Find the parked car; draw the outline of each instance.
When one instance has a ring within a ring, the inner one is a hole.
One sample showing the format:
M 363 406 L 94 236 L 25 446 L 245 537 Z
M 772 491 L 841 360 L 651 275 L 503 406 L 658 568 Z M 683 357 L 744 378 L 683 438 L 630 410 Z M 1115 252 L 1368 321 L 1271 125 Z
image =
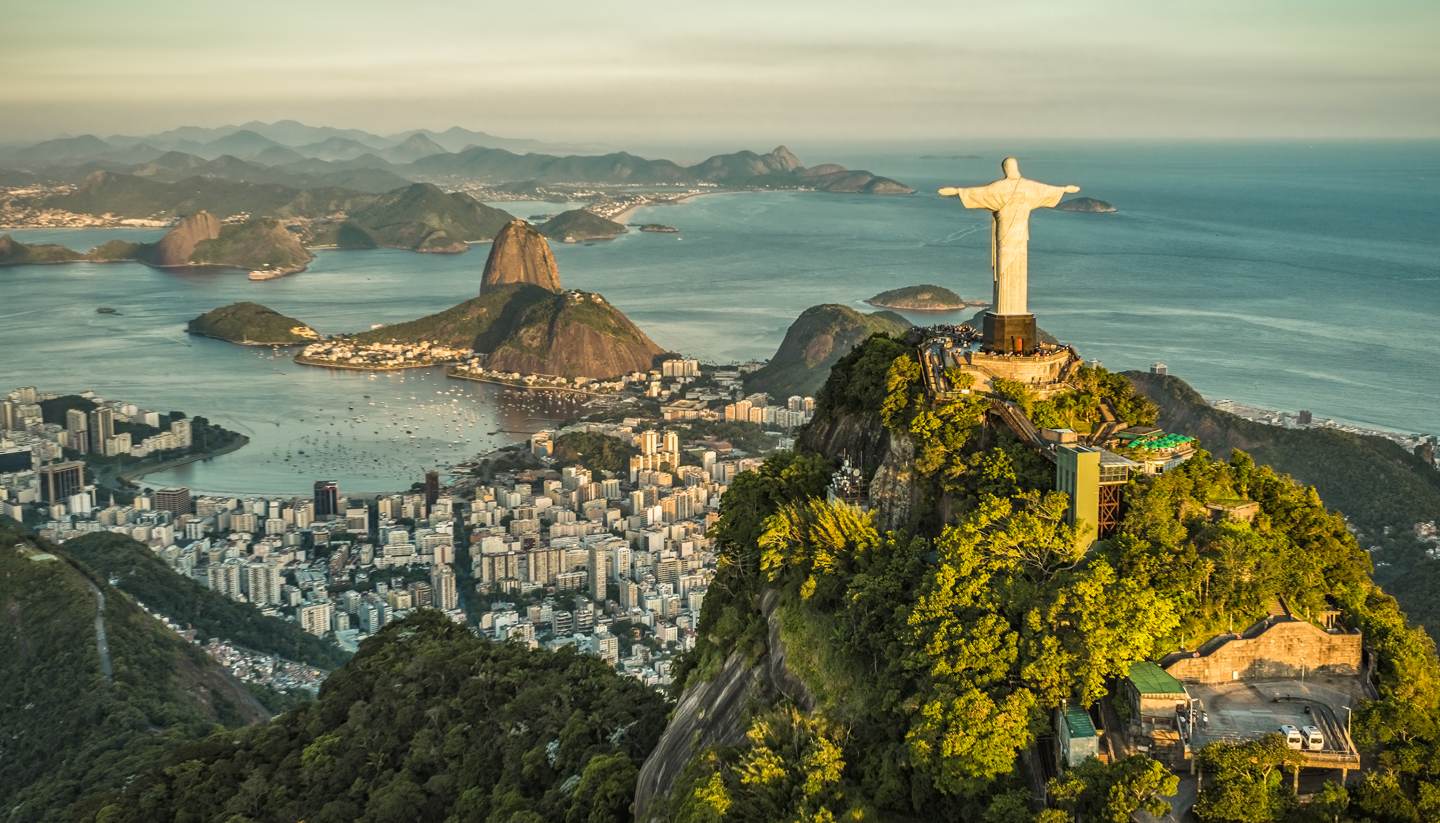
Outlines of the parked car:
M 1289 748 L 1299 750 L 1304 749 L 1304 738 L 1301 734 L 1299 729 L 1293 725 L 1288 724 L 1280 726 L 1279 731 L 1284 737 Z
M 1301 732 L 1305 739 L 1305 747 L 1308 749 L 1318 751 L 1323 749 L 1325 745 L 1325 740 L 1319 728 L 1314 725 L 1307 725 L 1302 728 Z

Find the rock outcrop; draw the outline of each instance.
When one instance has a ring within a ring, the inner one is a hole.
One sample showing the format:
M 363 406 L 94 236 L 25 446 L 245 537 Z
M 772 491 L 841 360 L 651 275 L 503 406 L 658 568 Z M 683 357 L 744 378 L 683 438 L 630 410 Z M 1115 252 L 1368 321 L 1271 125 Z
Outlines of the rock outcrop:
M 524 284 L 534 285 L 555 292 L 561 291 L 557 265 L 545 237 L 523 220 L 515 219 L 508 223 L 495 238 L 482 276 L 481 291 L 498 286 Z
M 85 255 L 56 244 L 47 244 L 27 245 L 15 240 L 9 234 L 0 235 L 0 266 L 71 262 L 84 259 Z
M 196 246 L 205 241 L 219 238 L 221 231 L 221 221 L 208 212 L 202 210 L 182 219 L 151 248 L 148 253 L 149 262 L 156 266 L 180 266 L 189 265 Z

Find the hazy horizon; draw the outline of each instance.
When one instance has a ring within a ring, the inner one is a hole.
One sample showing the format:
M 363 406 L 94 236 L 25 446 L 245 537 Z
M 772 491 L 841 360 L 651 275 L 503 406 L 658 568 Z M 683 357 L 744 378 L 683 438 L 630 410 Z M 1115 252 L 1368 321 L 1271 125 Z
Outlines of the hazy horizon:
M 929 0 L 884 8 L 847 4 L 738 2 L 723 9 L 670 7 L 649 17 L 590 4 L 559 4 L 539 16 L 522 7 L 427 6 L 424 14 L 396 16 L 393 5 L 373 2 L 297 5 L 261 0 L 239 7 L 152 1 L 119 5 L 80 0 L 59 4 L 24 4 L 9 14 L 7 47 L 0 55 L 0 141 L 33 141 L 66 134 L 146 134 L 182 125 L 212 126 L 284 119 L 379 132 L 458 125 L 502 136 L 617 146 L 806 142 L 945 141 L 959 139 L 1331 139 L 1440 137 L 1440 53 L 1429 40 L 1440 27 L 1440 4 L 1404 0 L 1362 5 L 1328 0 L 1301 5 L 1228 2 L 1160 9 L 1131 1 L 1077 5 L 1045 0 L 967 10 Z

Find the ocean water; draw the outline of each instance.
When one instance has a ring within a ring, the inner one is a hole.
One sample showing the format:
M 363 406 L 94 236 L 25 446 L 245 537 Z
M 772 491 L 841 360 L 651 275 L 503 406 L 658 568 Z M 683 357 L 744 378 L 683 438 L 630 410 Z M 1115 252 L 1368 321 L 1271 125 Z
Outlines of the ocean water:
M 1031 218 L 1030 301 L 1041 326 L 1113 369 L 1145 368 L 1158 359 L 1206 395 L 1407 431 L 1440 431 L 1440 143 L 1298 145 L 1032 145 L 1017 150 L 1025 175 L 1056 184 L 1073 183 L 1120 209 L 1110 216 L 1041 211 Z M 347 492 L 406 488 L 428 467 L 453 463 L 543 424 L 552 410 L 525 408 L 493 388 L 419 371 L 375 376 L 302 367 L 262 351 L 187 336 L 184 321 L 228 301 L 256 300 L 329 332 L 358 330 L 439 310 L 475 293 L 486 255 L 482 246 L 456 257 L 395 251 L 321 252 L 307 273 L 258 284 L 235 272 L 159 271 L 131 264 L 40 266 L 0 269 L 0 386 L 35 385 L 57 390 L 93 389 L 149 407 L 198 413 L 251 435 L 253 443 L 237 452 L 147 477 L 147 484 L 182 483 L 207 491 L 303 493 L 315 478 L 337 479 Z M 973 185 L 994 179 L 1003 150 L 968 145 L 963 156 L 919 150 L 815 154 L 906 181 L 920 191 L 913 197 L 780 193 L 722 194 L 636 211 L 630 221 L 674 224 L 680 235 L 632 233 L 611 242 L 554 246 L 564 284 L 604 293 L 663 346 L 719 362 L 770 356 L 797 313 L 821 301 L 854 305 L 882 289 L 927 282 L 949 286 L 969 299 L 989 294 L 988 216 L 930 194 L 939 185 Z M 118 236 L 150 240 L 157 232 L 136 230 L 13 231 L 20 240 L 88 247 Z M 559 211 L 553 203 L 516 205 L 516 214 Z M 949 322 L 967 315 L 911 315 L 918 322 Z M 121 310 L 115 317 L 95 314 L 100 304 Z

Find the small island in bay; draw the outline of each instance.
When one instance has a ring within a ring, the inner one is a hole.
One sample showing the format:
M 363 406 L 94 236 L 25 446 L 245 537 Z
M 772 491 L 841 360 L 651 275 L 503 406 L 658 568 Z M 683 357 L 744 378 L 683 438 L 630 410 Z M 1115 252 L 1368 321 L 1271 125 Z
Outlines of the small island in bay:
M 1089 213 L 1114 213 L 1118 210 L 1111 204 L 1105 201 L 1088 197 L 1079 197 L 1061 201 L 1055 208 L 1062 211 Z
M 314 342 L 320 339 L 319 333 L 305 323 L 253 302 L 237 302 L 208 312 L 189 321 L 186 328 L 189 333 L 247 346 L 288 346 Z
M 597 240 L 609 240 L 627 232 L 626 226 L 582 208 L 563 212 L 537 226 L 539 233 L 552 240 L 568 243 L 585 242 Z
M 985 301 L 967 301 L 950 289 L 931 284 L 904 287 L 888 290 L 875 295 L 864 302 L 880 308 L 914 311 L 953 311 L 972 306 L 986 305 Z
M 638 230 L 642 232 L 657 233 L 679 233 L 679 229 L 675 227 L 662 224 L 652 223 L 638 225 Z

